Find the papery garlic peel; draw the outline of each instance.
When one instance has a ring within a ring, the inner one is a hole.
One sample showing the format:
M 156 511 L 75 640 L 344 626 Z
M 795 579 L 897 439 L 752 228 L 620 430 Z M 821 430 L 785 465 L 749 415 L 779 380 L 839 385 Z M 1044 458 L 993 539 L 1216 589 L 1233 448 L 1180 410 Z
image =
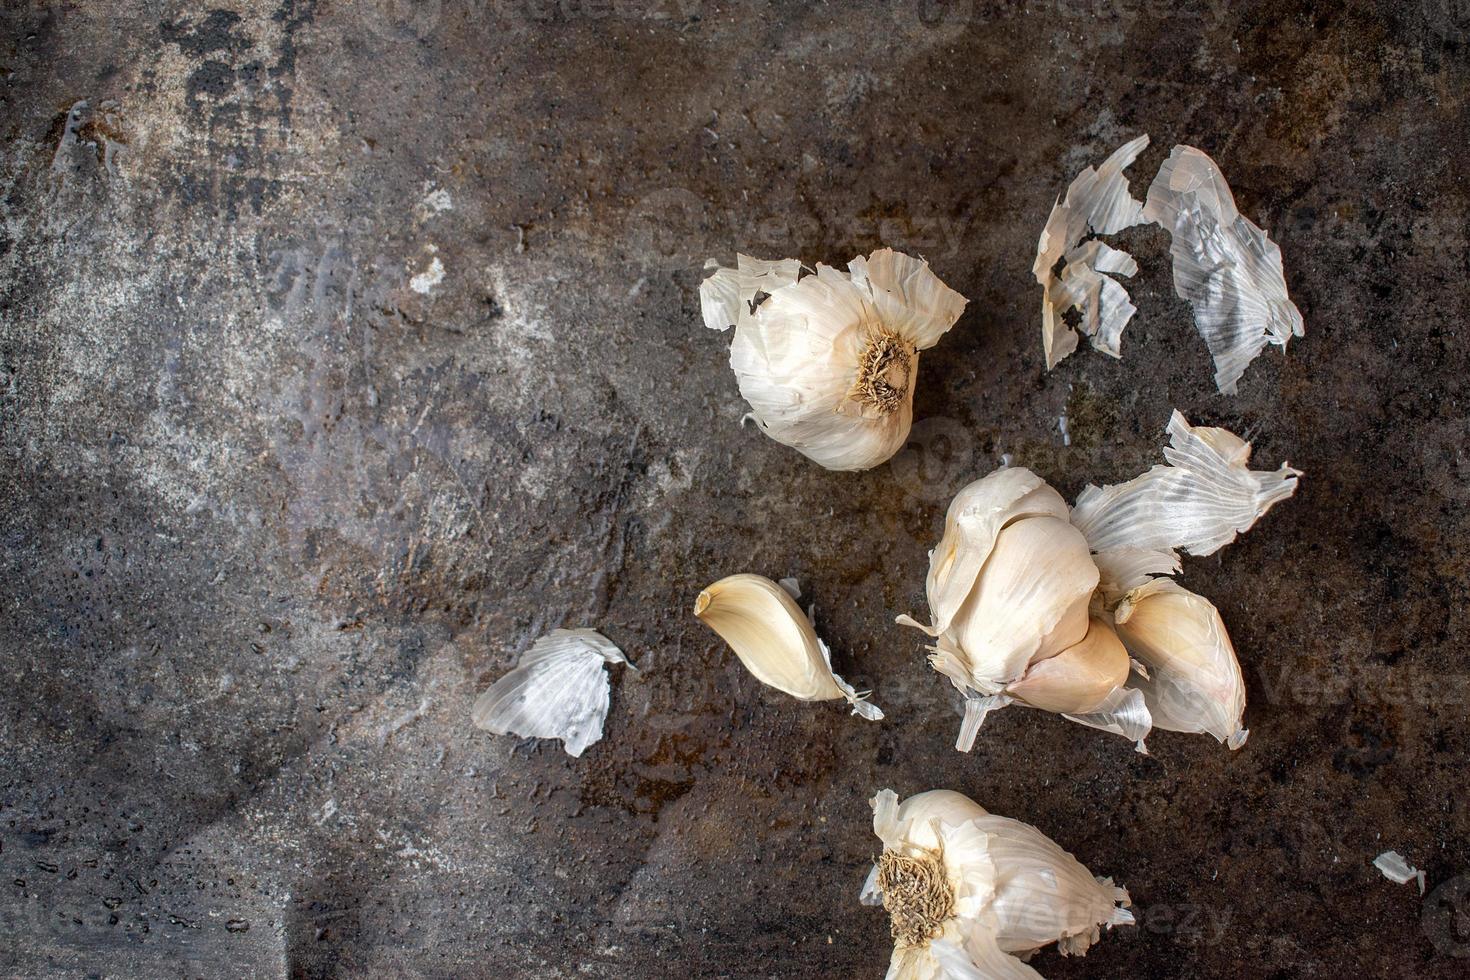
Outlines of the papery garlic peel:
M 611 698 L 605 664 L 628 662 L 621 650 L 595 630 L 587 629 L 558 629 L 537 640 L 521 658 L 519 664 L 478 697 L 472 709 L 472 721 L 477 727 L 499 734 L 560 739 L 566 752 L 576 758 L 601 738 Z

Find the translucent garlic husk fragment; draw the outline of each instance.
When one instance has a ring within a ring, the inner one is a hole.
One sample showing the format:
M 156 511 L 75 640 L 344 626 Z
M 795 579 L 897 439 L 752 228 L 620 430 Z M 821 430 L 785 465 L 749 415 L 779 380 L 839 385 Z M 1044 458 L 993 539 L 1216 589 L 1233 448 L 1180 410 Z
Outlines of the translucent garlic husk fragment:
M 493 733 L 559 739 L 567 753 L 575 758 L 600 739 L 611 700 L 605 664 L 628 663 L 621 650 L 599 633 L 590 629 L 557 629 L 534 643 L 515 667 L 479 696 L 472 709 L 472 724 Z
M 1003 468 L 959 491 L 947 513 L 943 537 L 931 555 L 926 585 L 933 622 L 928 626 L 902 615 L 897 621 L 921 629 L 934 638 L 929 662 L 967 697 L 956 748 L 968 752 L 987 715 L 1012 703 L 1057 713 L 1076 723 L 1125 736 L 1145 752 L 1143 741 L 1152 728 L 1211 734 L 1234 750 L 1244 743 L 1245 690 L 1236 654 L 1214 605 L 1163 577 L 1181 571 L 1178 549 L 1208 555 L 1231 541 L 1296 488 L 1297 470 L 1250 471 L 1250 445 L 1222 428 L 1193 427 L 1176 411 L 1169 425 L 1168 463 L 1122 485 L 1086 489 L 1070 513 L 1061 497 L 1034 474 L 1022 468 Z
M 1190 425 L 1182 414 L 1174 410 L 1167 428 L 1171 443 L 1163 452 L 1168 465 L 1158 465 L 1126 483 L 1099 488 L 1089 485 L 1078 497 L 1071 520 L 1085 535 L 1102 572 L 1105 593 L 1112 603 L 1156 574 L 1173 574 L 1179 572 L 1179 549 L 1195 555 L 1211 555 L 1255 524 L 1273 505 L 1293 495 L 1301 472 L 1285 464 L 1274 471 L 1249 470 L 1251 445 L 1226 429 Z
M 1082 312 L 1081 328 L 1096 348 L 1119 358 L 1121 333 L 1135 311 L 1127 292 L 1110 274 L 1132 276 L 1138 267 L 1130 255 L 1098 241 L 1082 242 L 1089 233 L 1112 234 L 1144 222 L 1143 204 L 1130 195 L 1124 171 L 1150 143 L 1146 134 L 1119 147 L 1098 168 L 1088 167 L 1069 185 L 1064 199 L 1056 201 L 1040 236 L 1032 272 L 1043 289 L 1043 347 L 1048 371 L 1076 349 L 1079 337 L 1062 317 L 1071 308 Z M 1063 261 L 1060 275 L 1055 269 Z
M 1291 337 L 1304 335 L 1303 317 L 1288 297 L 1280 249 L 1259 227 L 1240 214 L 1220 168 L 1202 150 L 1177 144 L 1148 188 L 1145 204 L 1131 197 L 1123 172 L 1150 142 L 1145 134 L 1122 146 L 1096 168 L 1088 167 L 1069 185 L 1064 199 L 1056 201 L 1039 238 L 1032 274 L 1043 288 L 1042 320 L 1043 348 L 1048 371 L 1077 348 L 1078 336 L 1062 317 L 1071 309 L 1081 312 L 1080 328 L 1096 349 L 1121 358 L 1121 332 L 1136 311 L 1118 276 L 1133 276 L 1139 268 L 1130 255 L 1088 235 L 1109 235 L 1138 224 L 1158 224 L 1170 232 L 1175 290 L 1192 305 L 1195 324 L 1216 363 L 1216 383 L 1221 393 L 1234 394 L 1241 375 L 1268 342 L 1285 348 Z
M 696 616 L 729 644 L 746 668 L 763 683 L 805 701 L 845 699 L 851 704 L 854 713 L 870 720 L 881 720 L 882 712 L 831 669 L 830 652 L 786 588 L 768 578 L 752 574 L 736 574 L 717 581 L 698 594 L 694 611 Z
M 885 248 L 852 260 L 845 271 L 818 264 L 815 273 L 800 278 L 801 264 L 793 258 L 771 263 L 740 255 L 735 270 L 707 263 L 709 275 L 701 287 L 702 314 L 707 327 L 737 328 L 731 347 L 731 365 L 752 416 L 766 434 L 832 470 L 865 470 L 886 461 L 905 443 L 912 421 L 912 405 L 920 352 L 933 346 L 960 316 L 967 301 L 935 276 L 926 262 Z
M 962 794 L 944 790 L 924 792 L 899 803 L 897 795 L 886 788 L 873 797 L 874 829 L 883 842 L 883 852 L 862 893 L 865 903 L 881 902 L 889 913 L 895 944 L 887 976 L 892 980 L 921 980 L 966 975 L 962 970 L 973 967 L 981 977 L 1033 977 L 1037 974 L 1016 958 L 1056 942 L 1064 955 L 1083 955 L 1104 928 L 1133 923 L 1127 892 L 1108 879 L 1094 877 L 1079 861 L 1034 827 L 1014 819 L 992 815 Z
M 1239 213 L 1221 170 L 1209 156 L 1194 147 L 1176 145 L 1148 189 L 1143 217 L 1170 230 L 1175 291 L 1192 306 L 1196 326 L 1217 365 L 1215 379 L 1220 393 L 1235 394 L 1239 378 L 1268 342 L 1285 348 L 1290 338 L 1304 335 L 1303 317 L 1288 296 L 1280 248 L 1268 238 L 1266 232 Z

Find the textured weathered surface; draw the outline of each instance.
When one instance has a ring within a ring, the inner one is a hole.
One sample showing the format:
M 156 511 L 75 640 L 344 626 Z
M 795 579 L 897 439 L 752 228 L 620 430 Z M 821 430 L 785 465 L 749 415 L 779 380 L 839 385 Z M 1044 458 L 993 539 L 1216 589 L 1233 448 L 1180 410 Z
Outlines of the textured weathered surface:
M 1142 926 L 1109 934 L 1084 960 L 1036 959 L 1046 976 L 1463 976 L 1470 947 L 1470 817 L 1466 808 L 1470 536 L 1467 383 L 1467 9 L 1453 0 L 1415 4 L 1072 2 L 733 4 L 696 1 L 189 3 L 8 3 L 0 59 L 0 468 L 0 973 L 33 976 L 881 976 L 889 950 L 885 917 L 855 900 L 873 853 L 868 796 L 948 786 L 1038 826 L 1133 891 Z M 1187 561 L 1184 583 L 1218 603 L 1248 672 L 1250 743 L 1234 755 L 1207 738 L 1156 734 L 1146 759 L 1124 741 L 1017 708 L 993 717 L 971 756 L 955 754 L 956 697 L 893 614 L 921 611 L 924 564 L 950 493 L 1010 454 L 1064 491 L 1131 476 L 1157 460 L 1170 408 L 1254 436 L 1259 464 L 1304 469 L 1301 492 L 1220 556 Z M 925 254 L 971 309 L 922 366 L 913 449 L 868 474 L 829 474 L 745 427 L 723 337 L 698 325 L 697 260 L 736 249 L 839 263 L 881 243 Z M 1235 399 L 1214 394 L 1208 357 L 1170 285 L 1165 232 L 1138 228 L 1120 236 L 1142 264 L 1121 364 L 1086 349 L 1044 375 L 1031 255 L 1048 207 L 1076 171 L 1141 131 L 1155 142 L 1132 171 L 1139 195 L 1174 141 L 1196 144 L 1219 160 L 1245 213 L 1274 234 L 1309 334 L 1251 366 Z M 763 690 L 689 613 L 700 586 L 741 570 L 799 576 L 842 671 L 889 713 L 880 725 Z M 470 729 L 472 697 L 555 625 L 598 627 L 644 669 L 616 668 L 607 737 L 583 757 Z M 1429 872 L 1430 898 L 1384 880 L 1368 862 L 1392 846 Z

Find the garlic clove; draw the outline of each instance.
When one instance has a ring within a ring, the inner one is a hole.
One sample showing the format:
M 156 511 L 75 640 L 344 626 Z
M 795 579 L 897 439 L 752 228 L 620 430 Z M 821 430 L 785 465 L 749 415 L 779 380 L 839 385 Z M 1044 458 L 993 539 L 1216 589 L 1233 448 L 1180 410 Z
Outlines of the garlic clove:
M 944 633 L 971 592 L 1000 532 L 1008 523 L 1029 516 L 1051 516 L 1067 520 L 1069 511 L 1064 499 L 1037 475 L 1022 467 L 1006 467 L 970 484 L 957 494 L 947 510 L 944 535 L 931 555 L 926 587 L 933 623 L 932 627 L 923 627 L 907 617 L 899 620 L 907 625 L 914 625 L 934 636 Z
M 1071 515 L 1072 523 L 1084 533 L 1100 567 L 1106 569 L 1111 599 L 1145 583 L 1148 575 L 1177 570 L 1177 548 L 1199 556 L 1211 554 L 1248 529 L 1276 503 L 1294 494 L 1300 472 L 1285 464 L 1274 472 L 1248 469 L 1251 445 L 1223 428 L 1191 427 L 1183 415 L 1175 410 L 1168 426 L 1171 443 L 1163 452 L 1169 465 L 1158 465 L 1127 483 L 1102 487 L 1088 486 L 1079 496 Z
M 604 664 L 628 662 L 621 651 L 602 635 L 591 629 L 558 629 L 537 640 L 521 658 L 519 664 L 478 697 L 470 715 L 475 726 L 499 734 L 560 739 L 567 754 L 578 757 L 601 737 L 610 702 L 609 684 Z
M 1243 726 L 1246 693 L 1239 662 L 1219 613 L 1209 601 L 1177 585 L 1170 579 L 1155 579 L 1128 594 L 1116 611 L 1118 634 L 1132 655 L 1147 668 L 1147 676 L 1134 680 L 1134 686 L 1142 693 L 1155 727 L 1171 731 L 1209 733 L 1234 750 L 1244 744 L 1247 733 Z
M 1106 621 L 1093 618 L 1084 639 L 1054 656 L 1032 664 L 1022 678 L 1005 686 L 1006 694 L 1034 708 L 1059 713 L 1086 714 L 1099 708 L 1113 691 L 1125 684 L 1129 671 L 1129 656 L 1113 628 Z
M 988 911 L 994 918 L 996 939 L 1002 951 L 1023 954 L 1057 941 L 1064 955 L 1082 955 L 1099 937 L 1101 927 L 1133 923 L 1127 890 L 1113 885 L 1111 879 L 1094 877 L 1078 860 L 1035 827 L 1017 820 L 991 815 L 972 822 L 972 829 L 987 836 L 986 846 L 989 859 L 1001 872 Z
M 988 694 L 1019 678 L 1030 663 L 1050 657 L 1083 639 L 1088 631 L 1088 603 L 1098 583 L 1098 570 L 1092 562 L 1084 536 L 1066 520 L 1049 517 L 1025 517 L 1001 529 L 971 594 L 958 613 L 951 628 L 970 668 L 971 686 Z
M 729 644 L 748 670 L 761 682 L 805 701 L 845 699 L 852 704 L 855 713 L 874 721 L 883 718 L 882 712 L 831 670 L 829 651 L 789 593 L 780 584 L 755 574 L 736 574 L 715 582 L 698 595 L 694 614 Z
M 1170 230 L 1175 290 L 1193 307 L 1195 323 L 1216 364 L 1215 380 L 1221 393 L 1234 394 L 1244 370 L 1268 342 L 1285 348 L 1291 337 L 1305 334 L 1301 314 L 1288 297 L 1280 248 L 1268 238 L 1266 232 L 1238 212 L 1232 194 L 1217 164 L 1200 149 L 1177 144 L 1148 189 L 1143 217 Z

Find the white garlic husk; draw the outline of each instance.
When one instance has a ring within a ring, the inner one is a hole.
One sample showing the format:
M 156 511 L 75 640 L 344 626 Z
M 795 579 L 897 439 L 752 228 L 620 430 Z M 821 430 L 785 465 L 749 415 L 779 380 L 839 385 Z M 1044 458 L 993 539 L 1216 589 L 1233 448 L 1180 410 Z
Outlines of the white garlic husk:
M 522 656 L 516 668 L 504 675 L 478 697 L 472 708 L 473 725 L 496 734 L 560 739 L 567 754 L 577 758 L 589 747 L 601 739 L 610 703 L 610 688 L 606 665 L 623 663 L 634 669 L 618 647 L 593 629 L 557 629 L 536 641 Z
M 934 636 L 929 662 L 967 696 L 957 748 L 968 752 L 986 716 L 1014 703 L 1060 714 L 1072 721 L 1125 736 L 1145 752 L 1143 740 L 1152 728 L 1211 734 L 1234 750 L 1244 743 L 1245 688 L 1233 646 L 1213 604 L 1162 577 L 1180 572 L 1179 548 L 1195 554 L 1211 554 L 1251 527 L 1270 507 L 1294 493 L 1298 472 L 1285 465 L 1275 471 L 1249 470 L 1250 445 L 1224 429 L 1192 426 L 1176 411 L 1169 424 L 1168 462 L 1122 485 L 1087 488 L 1070 511 L 1060 496 L 1035 474 L 1022 468 L 1003 468 L 961 490 L 948 510 L 943 537 L 931 555 L 926 587 L 933 622 L 926 626 L 904 615 L 897 620 Z
M 801 266 L 795 258 L 770 263 L 740 255 L 736 269 L 706 264 L 711 273 L 701 287 L 701 309 L 706 326 L 737 329 L 731 347 L 731 365 L 755 421 L 766 434 L 832 470 L 865 470 L 886 461 L 905 443 L 912 421 L 912 403 L 920 352 L 933 346 L 956 322 L 968 301 L 936 277 L 926 262 L 886 248 L 852 260 L 846 272 L 818 263 L 815 273 L 798 279 Z
M 1015 956 L 1024 956 L 1055 942 L 1064 955 L 1083 955 L 1104 928 L 1132 923 L 1128 893 L 1109 879 L 1094 877 L 1079 861 L 1034 827 L 1014 819 L 992 815 L 962 794 L 944 790 L 921 793 L 899 803 L 897 795 L 885 788 L 872 799 L 875 833 L 883 840 L 884 849 L 863 890 L 864 903 L 885 905 L 895 943 L 887 976 L 891 980 L 928 980 L 952 975 L 944 961 L 955 959 L 952 949 L 963 952 L 971 965 L 987 967 L 981 976 L 1032 976 Z
M 753 574 L 736 574 L 717 581 L 701 592 L 696 601 L 694 614 L 728 643 L 747 669 L 763 683 L 805 701 L 845 699 L 852 705 L 853 713 L 870 720 L 881 720 L 884 713 L 832 670 L 828 648 L 786 588 L 768 578 Z

